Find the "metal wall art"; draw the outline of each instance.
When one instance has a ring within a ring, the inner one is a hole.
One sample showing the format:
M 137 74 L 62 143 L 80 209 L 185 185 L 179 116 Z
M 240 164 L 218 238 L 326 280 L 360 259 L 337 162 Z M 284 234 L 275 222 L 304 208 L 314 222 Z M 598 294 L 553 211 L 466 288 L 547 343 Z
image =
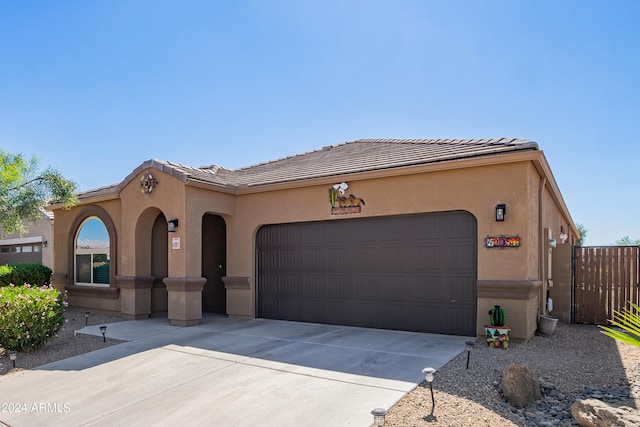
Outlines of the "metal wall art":
M 353 194 L 345 195 L 348 187 L 348 183 L 342 182 L 343 183 L 336 184 L 329 188 L 329 200 L 331 204 L 331 215 L 343 214 L 360 213 L 362 205 L 365 205 L 364 199 L 354 196 Z
M 148 173 L 142 175 L 140 182 L 141 192 L 145 194 L 148 194 L 152 192 L 155 187 L 158 183 L 158 182 L 149 171 Z
M 521 246 L 521 240 L 519 236 L 491 236 L 486 238 L 485 246 L 488 248 L 516 248 Z

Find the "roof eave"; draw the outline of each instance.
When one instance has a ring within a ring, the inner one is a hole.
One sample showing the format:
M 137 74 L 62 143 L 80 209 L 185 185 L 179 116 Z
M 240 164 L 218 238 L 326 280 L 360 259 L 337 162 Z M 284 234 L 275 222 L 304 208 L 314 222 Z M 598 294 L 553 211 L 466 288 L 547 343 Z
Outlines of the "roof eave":
M 221 192 L 229 194 L 237 194 L 238 185 L 224 184 L 214 183 L 192 178 L 186 179 L 185 185 L 200 188 Z

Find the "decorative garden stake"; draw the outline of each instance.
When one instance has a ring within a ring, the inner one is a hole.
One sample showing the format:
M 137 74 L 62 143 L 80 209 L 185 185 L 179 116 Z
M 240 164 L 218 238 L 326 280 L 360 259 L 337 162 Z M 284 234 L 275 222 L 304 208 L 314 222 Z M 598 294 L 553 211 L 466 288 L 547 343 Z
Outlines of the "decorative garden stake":
M 88 320 L 90 312 L 86 312 L 84 313 L 85 319 L 85 326 L 89 325 L 88 324 Z
M 101 334 L 102 332 L 103 338 L 103 342 L 106 342 L 106 332 L 107 326 L 101 326 L 99 327 Z
M 15 362 L 17 358 L 17 351 L 13 350 L 12 350 L 10 351 L 9 352 L 9 357 L 12 362 L 14 368 L 16 367 L 16 363 Z
M 426 381 L 429 383 L 432 401 L 432 406 L 431 413 L 427 416 L 424 419 L 428 422 L 436 421 L 438 419 L 434 416 L 435 402 L 434 395 L 432 385 L 434 378 L 435 369 L 431 367 L 427 367 L 422 370 L 422 372 L 425 376 Z

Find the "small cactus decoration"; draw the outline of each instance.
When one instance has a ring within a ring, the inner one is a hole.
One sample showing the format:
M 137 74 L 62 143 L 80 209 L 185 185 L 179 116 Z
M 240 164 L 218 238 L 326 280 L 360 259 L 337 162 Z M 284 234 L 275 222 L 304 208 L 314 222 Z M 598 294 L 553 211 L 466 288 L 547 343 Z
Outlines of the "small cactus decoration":
M 502 309 L 499 305 L 495 305 L 493 309 L 489 310 L 490 320 L 491 326 L 504 326 L 505 318 L 504 309 Z

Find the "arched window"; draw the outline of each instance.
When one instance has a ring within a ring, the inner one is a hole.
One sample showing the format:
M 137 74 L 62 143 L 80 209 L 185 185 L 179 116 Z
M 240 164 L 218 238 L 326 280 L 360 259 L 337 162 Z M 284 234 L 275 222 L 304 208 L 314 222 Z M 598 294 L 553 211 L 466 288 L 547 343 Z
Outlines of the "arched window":
M 95 216 L 91 216 L 84 220 L 78 231 L 75 241 L 75 284 L 79 285 L 105 287 L 109 287 L 110 239 L 107 229 L 101 220 Z

